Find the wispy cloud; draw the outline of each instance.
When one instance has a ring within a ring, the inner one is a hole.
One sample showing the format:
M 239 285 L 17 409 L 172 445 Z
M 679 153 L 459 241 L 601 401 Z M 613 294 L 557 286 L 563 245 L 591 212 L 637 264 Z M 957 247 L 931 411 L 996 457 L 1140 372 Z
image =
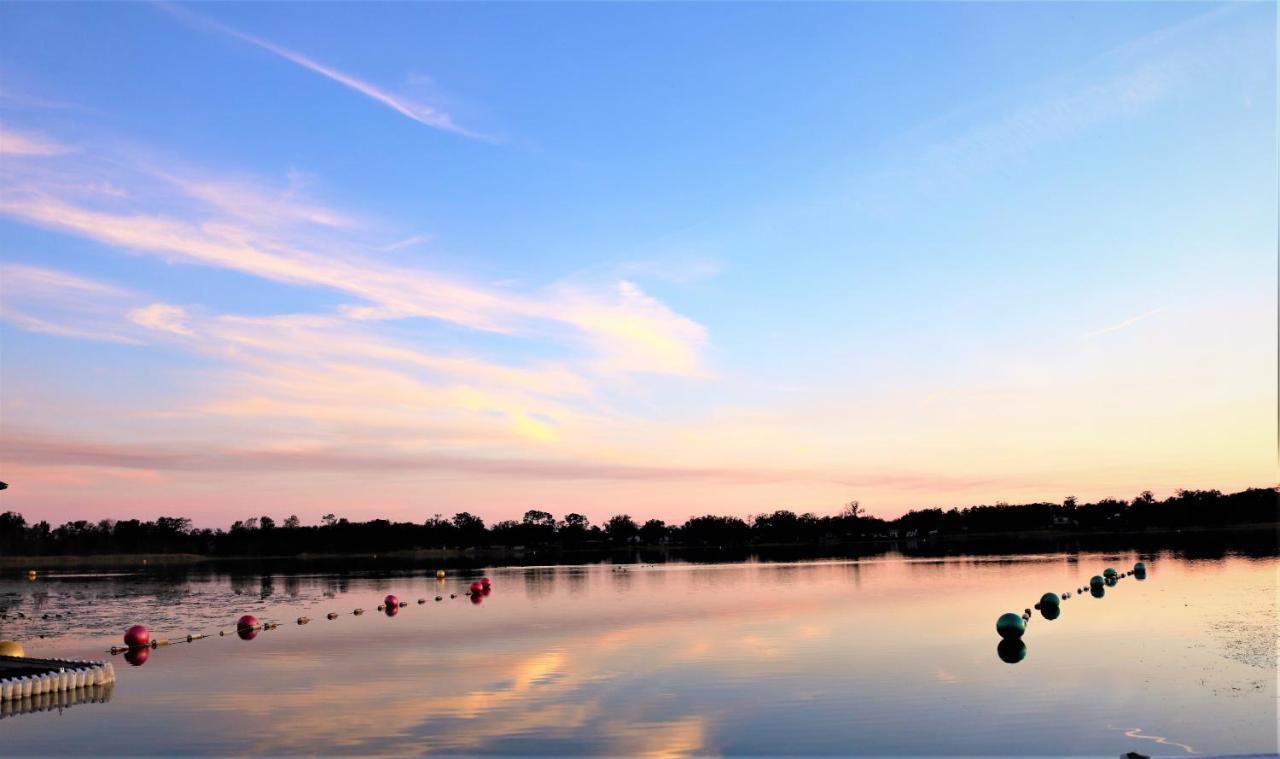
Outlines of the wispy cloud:
M 128 315 L 129 320 L 145 328 L 185 336 L 189 336 L 193 334 L 191 330 L 187 325 L 188 315 L 184 308 L 170 304 L 157 302 L 149 305 L 131 310 Z
M 1088 332 L 1081 336 L 1081 339 L 1087 339 L 1114 332 L 1125 329 L 1135 324 L 1158 314 L 1164 311 L 1166 307 L 1159 307 L 1114 324 L 1110 325 Z
M 70 152 L 74 149 L 44 135 L 34 132 L 17 130 L 7 126 L 0 126 L 0 155 L 17 156 L 53 156 L 62 155 Z
M 1073 141 L 1115 123 L 1140 118 L 1193 89 L 1203 87 L 1212 81 L 1205 74 L 1238 54 L 1239 35 L 1223 34 L 1216 26 L 1244 9 L 1222 6 L 1125 43 L 1078 66 L 1020 89 L 966 104 L 897 134 L 885 152 L 901 150 L 902 159 L 886 172 L 872 177 L 861 200 L 879 208 L 894 208 L 899 194 L 908 193 L 907 203 L 918 193 L 945 193 L 1012 166 L 1034 154 L 1061 149 Z M 1269 49 L 1274 46 L 1263 28 L 1252 31 L 1248 43 L 1263 42 Z
M 0 214 L 138 253 L 161 256 L 167 260 L 230 269 L 280 283 L 328 288 L 357 298 L 344 312 L 350 318 L 368 321 L 416 318 L 437 319 L 471 329 L 575 345 L 594 354 L 590 364 L 597 371 L 609 373 L 651 373 L 699 377 L 708 375 L 702 356 L 707 330 L 627 281 L 557 284 L 541 290 L 520 292 L 369 255 L 376 247 L 350 236 L 337 234 L 351 216 L 293 196 L 284 198 L 248 184 L 215 177 L 188 179 L 188 173 L 147 168 L 145 173 L 121 167 L 126 162 L 79 157 L 52 161 L 45 170 L 12 177 L 0 187 Z M 107 181 L 124 193 L 105 197 L 81 191 L 86 175 Z
M 66 292 L 119 297 L 127 295 L 128 291 L 108 284 L 60 271 L 40 267 L 10 263 L 0 265 L 0 292 L 4 292 L 6 296 L 36 295 L 50 297 Z
M 557 481 L 625 481 L 702 482 L 728 484 L 781 484 L 820 480 L 856 486 L 872 486 L 936 488 L 941 483 L 975 483 L 963 477 L 944 478 L 921 475 L 862 475 L 800 468 L 679 465 L 658 465 L 593 460 L 581 457 L 496 457 L 477 452 L 462 454 L 427 450 L 411 451 L 376 450 L 354 445 L 313 446 L 296 449 L 258 445 L 248 446 L 189 445 L 173 442 L 147 443 L 104 442 L 82 437 L 44 434 L 10 425 L 0 432 L 0 460 L 18 464 L 129 468 L 152 471 L 251 472 L 411 472 L 435 477 L 466 478 L 478 475 Z
M 121 288 L 52 269 L 16 264 L 0 264 L 0 319 L 28 331 L 67 337 L 136 345 L 139 341 L 122 328 L 117 316 L 132 294 Z
M 721 262 L 704 258 L 689 256 L 656 260 L 644 260 L 625 263 L 620 268 L 624 274 L 656 279 L 683 285 L 711 279 L 721 274 L 723 267 Z
M 190 23 L 213 29 L 254 45 L 288 61 L 340 84 L 356 92 L 376 101 L 402 115 L 426 126 L 471 138 L 493 142 L 494 138 L 460 126 L 449 113 L 392 93 L 378 86 L 330 66 L 298 52 L 175 5 L 161 4 L 157 6 Z

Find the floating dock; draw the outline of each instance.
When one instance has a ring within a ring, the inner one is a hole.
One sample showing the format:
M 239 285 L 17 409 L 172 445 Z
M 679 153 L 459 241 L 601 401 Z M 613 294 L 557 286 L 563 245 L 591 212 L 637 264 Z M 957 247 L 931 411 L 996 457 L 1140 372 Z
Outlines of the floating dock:
M 8 656 L 0 656 L 0 702 L 5 702 L 108 685 L 115 682 L 114 669 L 110 662 L 104 662 Z

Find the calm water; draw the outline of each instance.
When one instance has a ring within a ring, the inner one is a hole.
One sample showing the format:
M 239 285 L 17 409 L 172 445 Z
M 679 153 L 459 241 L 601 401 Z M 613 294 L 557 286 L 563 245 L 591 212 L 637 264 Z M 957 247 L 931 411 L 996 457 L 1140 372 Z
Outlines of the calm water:
M 433 566 L 396 574 L 150 575 L 7 577 L 0 581 L 0 605 L 27 613 L 71 613 L 63 619 L 0 623 L 0 638 L 19 637 L 32 655 L 103 658 L 127 622 L 145 621 L 160 638 L 227 628 L 242 612 L 287 624 L 247 642 L 230 635 L 153 650 L 142 667 L 114 658 L 119 677 L 106 702 L 0 718 L 0 754 L 342 753 L 875 754 L 1167 754 L 1276 752 L 1277 559 L 1234 556 L 1200 561 L 1159 554 L 1083 554 L 992 558 L 907 559 L 893 556 L 857 561 L 556 567 L 489 569 L 494 591 L 475 604 L 463 593 L 471 576 L 460 572 L 437 584 Z M 1072 591 L 1108 565 L 1125 570 L 1141 557 L 1151 567 L 1146 581 L 1126 578 L 1100 598 L 1073 596 L 1053 622 L 1036 615 L 1027 630 L 1025 658 L 1010 665 L 997 656 L 996 616 L 1031 606 L 1043 591 Z M 373 610 L 389 591 L 410 603 L 392 619 Z M 326 612 L 368 611 L 327 621 Z

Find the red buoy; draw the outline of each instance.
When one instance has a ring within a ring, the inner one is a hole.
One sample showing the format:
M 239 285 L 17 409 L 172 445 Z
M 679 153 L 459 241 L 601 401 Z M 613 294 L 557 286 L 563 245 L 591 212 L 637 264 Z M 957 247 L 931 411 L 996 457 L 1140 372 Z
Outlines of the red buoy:
M 396 596 L 392 594 L 388 594 L 384 600 L 384 604 L 388 607 L 399 607 L 399 600 Z
M 258 621 L 255 616 L 246 614 L 238 619 L 237 624 L 238 631 L 242 632 L 247 629 L 252 630 L 258 626 Z
M 133 666 L 141 666 L 149 659 L 150 648 L 144 645 L 136 648 L 131 648 L 125 652 L 124 657 L 127 662 Z
M 485 585 L 480 581 L 476 581 L 470 584 L 470 590 L 472 594 L 478 594 L 483 592 Z
M 483 602 L 484 596 L 482 593 L 477 592 L 469 595 L 470 600 L 473 604 L 478 605 Z
M 485 588 L 491 587 L 491 580 L 487 577 L 482 577 L 480 581 Z
M 134 625 L 126 630 L 124 634 L 124 641 L 127 646 L 131 648 L 138 648 L 147 646 L 150 641 L 148 629 L 143 625 Z

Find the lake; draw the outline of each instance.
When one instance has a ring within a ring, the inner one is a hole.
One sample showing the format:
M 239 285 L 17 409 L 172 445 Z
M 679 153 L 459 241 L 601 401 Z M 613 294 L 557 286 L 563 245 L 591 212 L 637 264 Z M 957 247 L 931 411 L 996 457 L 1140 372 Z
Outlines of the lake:
M 42 712 L 6 711 L 0 726 L 4 754 L 404 754 L 1090 754 L 1116 757 L 1128 751 L 1167 755 L 1276 752 L 1277 557 L 1232 554 L 1203 559 L 1170 552 L 1110 553 L 915 558 L 892 554 L 856 560 L 511 567 L 453 571 L 437 582 L 435 567 L 256 572 L 214 569 L 91 574 L 52 570 L 31 581 L 12 571 L 0 581 L 0 637 L 21 639 L 30 655 L 113 660 L 118 680 L 103 700 Z M 1034 613 L 1020 648 L 997 650 L 996 618 L 1032 606 L 1045 591 L 1072 592 L 1054 621 Z M 140 667 L 105 653 L 137 621 L 163 639 L 214 631 L 212 638 L 150 650 Z M 1074 592 L 1109 565 L 1126 572 L 1139 559 L 1149 567 L 1146 579 L 1124 578 L 1101 598 Z M 282 624 L 249 640 L 215 634 L 246 612 Z M 374 610 L 388 592 L 409 603 L 392 618 Z M 471 598 L 466 586 L 483 573 L 493 580 L 490 595 Z

